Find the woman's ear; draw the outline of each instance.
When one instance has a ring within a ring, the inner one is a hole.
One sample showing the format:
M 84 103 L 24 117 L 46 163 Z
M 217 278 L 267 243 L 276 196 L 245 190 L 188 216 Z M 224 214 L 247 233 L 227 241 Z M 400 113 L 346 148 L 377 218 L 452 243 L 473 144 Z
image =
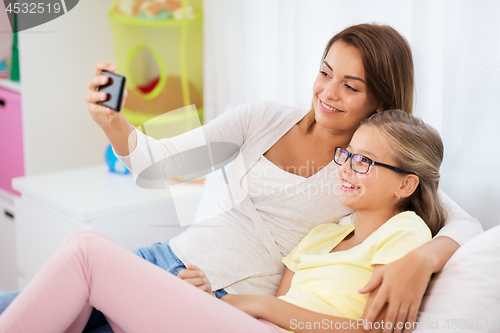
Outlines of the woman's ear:
M 396 197 L 406 198 L 412 195 L 417 188 L 419 183 L 419 179 L 417 175 L 409 174 L 404 177 L 402 182 L 396 193 Z

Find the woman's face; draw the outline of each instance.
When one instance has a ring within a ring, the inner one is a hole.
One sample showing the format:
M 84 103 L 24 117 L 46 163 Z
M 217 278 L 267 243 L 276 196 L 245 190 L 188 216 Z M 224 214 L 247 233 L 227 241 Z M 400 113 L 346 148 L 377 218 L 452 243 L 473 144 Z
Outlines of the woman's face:
M 375 211 L 386 210 L 393 210 L 397 202 L 397 196 L 398 190 L 406 175 L 398 173 L 386 168 L 372 165 L 367 174 L 362 174 L 352 171 L 350 163 L 350 158 L 346 162 L 338 167 L 339 178 L 342 184 L 340 198 L 340 202 L 346 206 L 358 210 L 362 209 Z M 374 161 L 396 166 L 396 164 L 379 133 L 375 128 L 368 126 L 361 126 L 354 134 L 350 143 L 347 148 L 350 153 L 363 155 Z
M 359 50 L 353 46 L 349 45 L 342 41 L 337 41 L 331 47 L 321 66 L 321 69 L 315 81 L 313 89 L 313 102 L 315 113 L 315 118 L 318 124 L 330 129 L 355 131 L 361 120 L 367 117 L 377 110 L 377 104 L 369 101 L 364 68 Z

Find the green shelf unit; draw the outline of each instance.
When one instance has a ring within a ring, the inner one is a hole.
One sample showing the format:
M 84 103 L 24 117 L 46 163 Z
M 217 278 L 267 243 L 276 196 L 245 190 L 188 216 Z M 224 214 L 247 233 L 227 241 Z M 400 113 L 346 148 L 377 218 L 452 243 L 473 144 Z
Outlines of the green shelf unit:
M 169 122 L 176 123 L 178 128 L 193 129 L 188 126 L 193 123 L 189 116 L 184 120 L 188 125 L 184 126 L 180 115 L 164 117 L 170 111 L 189 105 L 195 105 L 202 124 L 203 120 L 203 69 L 202 65 L 203 43 L 203 20 L 201 6 L 195 8 L 192 19 L 186 19 L 186 12 L 187 0 L 182 0 L 183 20 L 145 20 L 117 13 L 114 9 L 119 0 L 114 0 L 108 15 L 111 25 L 114 39 L 115 53 L 115 61 L 118 73 L 127 76 L 126 89 L 130 92 L 122 112 L 134 126 L 138 127 L 146 122 L 160 126 L 168 126 Z M 151 80 L 151 72 L 157 73 L 157 82 L 153 89 L 144 94 L 138 87 Z M 151 121 L 158 116 L 162 120 Z

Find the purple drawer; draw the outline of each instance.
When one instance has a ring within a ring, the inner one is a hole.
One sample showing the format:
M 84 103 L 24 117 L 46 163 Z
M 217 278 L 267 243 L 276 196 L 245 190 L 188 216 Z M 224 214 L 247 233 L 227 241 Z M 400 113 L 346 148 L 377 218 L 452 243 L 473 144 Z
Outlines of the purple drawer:
M 0 88 L 0 188 L 20 196 L 20 193 L 12 189 L 11 182 L 12 178 L 17 177 L 24 176 L 25 172 L 24 165 L 23 138 L 22 131 L 22 118 L 20 94 L 6 89 Z

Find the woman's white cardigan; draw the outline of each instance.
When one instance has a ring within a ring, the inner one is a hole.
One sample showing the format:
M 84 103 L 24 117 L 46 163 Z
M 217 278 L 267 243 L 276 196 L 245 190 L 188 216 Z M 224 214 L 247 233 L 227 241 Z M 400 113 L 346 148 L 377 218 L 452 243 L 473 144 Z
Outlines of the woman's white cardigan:
M 238 284 L 245 284 L 244 292 L 255 294 L 274 294 L 283 270 L 280 253 L 266 223 L 262 219 L 246 192 L 247 185 L 241 180 L 245 174 L 267 150 L 304 117 L 308 110 L 284 105 L 273 102 L 260 102 L 239 106 L 194 130 L 169 139 L 155 140 L 137 130 L 138 139 L 136 148 L 130 155 L 118 158 L 134 173 L 138 185 L 146 187 L 155 187 L 153 180 L 177 176 L 179 171 L 186 170 L 192 174 L 203 174 L 203 170 L 231 156 L 231 168 L 226 167 L 228 186 L 217 202 L 209 210 L 209 217 L 193 225 L 179 235 L 170 240 L 171 249 L 185 263 L 193 263 L 206 272 L 214 290 L 231 286 L 238 292 Z M 292 189 L 270 196 L 259 198 L 259 207 L 276 216 L 276 221 L 289 236 L 288 252 L 313 228 L 321 223 L 336 222 L 353 211 L 339 203 L 340 184 L 335 163 L 331 163 Z M 462 210 L 441 192 L 443 201 L 449 208 L 448 224 L 439 232 L 438 236 L 447 236 L 462 244 L 483 231 L 480 223 Z M 226 149 L 214 149 L 221 146 Z

